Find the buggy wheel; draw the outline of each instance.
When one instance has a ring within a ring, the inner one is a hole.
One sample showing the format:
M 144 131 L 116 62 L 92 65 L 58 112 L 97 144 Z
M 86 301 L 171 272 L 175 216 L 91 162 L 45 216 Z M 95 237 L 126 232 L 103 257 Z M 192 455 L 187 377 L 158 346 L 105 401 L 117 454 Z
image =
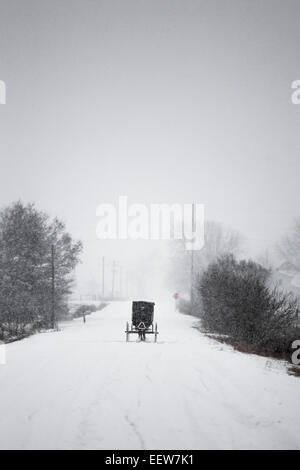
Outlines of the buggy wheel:
M 157 322 L 155 325 L 155 334 L 154 332 L 155 336 L 155 344 L 157 341 L 158 331 L 157 326 Z
M 129 324 L 127 321 L 126 326 L 126 342 L 129 342 Z

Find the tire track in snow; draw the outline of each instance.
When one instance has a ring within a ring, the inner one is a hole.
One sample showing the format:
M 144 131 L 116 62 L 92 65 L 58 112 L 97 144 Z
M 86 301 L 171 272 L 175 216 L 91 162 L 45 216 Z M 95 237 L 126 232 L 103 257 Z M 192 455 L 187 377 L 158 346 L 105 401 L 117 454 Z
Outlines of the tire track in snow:
M 146 450 L 145 442 L 142 435 L 141 434 L 136 425 L 129 417 L 128 415 L 125 415 L 125 419 L 126 421 L 129 425 L 132 430 L 139 440 L 139 442 L 140 440 L 141 450 Z

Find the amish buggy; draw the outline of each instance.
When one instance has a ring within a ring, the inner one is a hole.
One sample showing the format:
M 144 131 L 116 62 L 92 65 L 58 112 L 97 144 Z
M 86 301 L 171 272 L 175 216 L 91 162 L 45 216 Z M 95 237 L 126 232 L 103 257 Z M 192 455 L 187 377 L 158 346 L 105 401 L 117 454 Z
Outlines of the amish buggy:
M 158 331 L 157 327 L 157 323 L 153 324 L 154 314 L 154 308 L 155 302 L 133 301 L 132 306 L 132 320 L 130 326 L 128 321 L 126 324 L 126 342 L 128 342 L 130 334 L 137 334 L 141 342 L 146 340 L 146 334 L 150 334 L 154 335 L 154 341 L 157 342 Z

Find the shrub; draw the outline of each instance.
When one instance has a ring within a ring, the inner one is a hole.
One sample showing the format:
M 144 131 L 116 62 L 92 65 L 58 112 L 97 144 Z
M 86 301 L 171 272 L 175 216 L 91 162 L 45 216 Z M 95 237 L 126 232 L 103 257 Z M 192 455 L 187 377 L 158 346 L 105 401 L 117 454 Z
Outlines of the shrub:
M 77 307 L 76 308 L 73 312 L 72 314 L 73 318 L 78 318 L 83 316 L 84 315 L 88 315 L 92 313 L 103 309 L 107 304 L 103 302 L 104 303 L 98 304 L 100 305 L 90 304 L 84 304 Z
M 254 349 L 263 350 L 267 352 L 279 352 L 287 349 L 299 311 L 299 307 L 295 298 L 290 294 L 282 292 L 277 289 L 270 289 L 268 282 L 270 272 L 258 264 L 252 261 L 237 261 L 232 255 L 226 255 L 210 265 L 201 278 L 198 287 L 202 302 L 201 316 L 204 328 L 212 332 L 227 335 L 236 341 L 247 345 Z

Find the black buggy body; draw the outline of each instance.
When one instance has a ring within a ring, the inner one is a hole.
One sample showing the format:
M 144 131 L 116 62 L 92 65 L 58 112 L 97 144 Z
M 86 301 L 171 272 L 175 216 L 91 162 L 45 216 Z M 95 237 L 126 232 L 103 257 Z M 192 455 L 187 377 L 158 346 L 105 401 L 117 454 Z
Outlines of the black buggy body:
M 157 337 L 158 333 L 157 328 L 157 324 L 153 325 L 154 313 L 154 308 L 155 302 L 133 301 L 132 306 L 132 319 L 130 327 L 127 321 L 126 328 L 126 340 L 128 343 L 130 334 L 137 334 L 142 342 L 146 340 L 146 334 L 153 334 L 155 342 L 157 342 Z

